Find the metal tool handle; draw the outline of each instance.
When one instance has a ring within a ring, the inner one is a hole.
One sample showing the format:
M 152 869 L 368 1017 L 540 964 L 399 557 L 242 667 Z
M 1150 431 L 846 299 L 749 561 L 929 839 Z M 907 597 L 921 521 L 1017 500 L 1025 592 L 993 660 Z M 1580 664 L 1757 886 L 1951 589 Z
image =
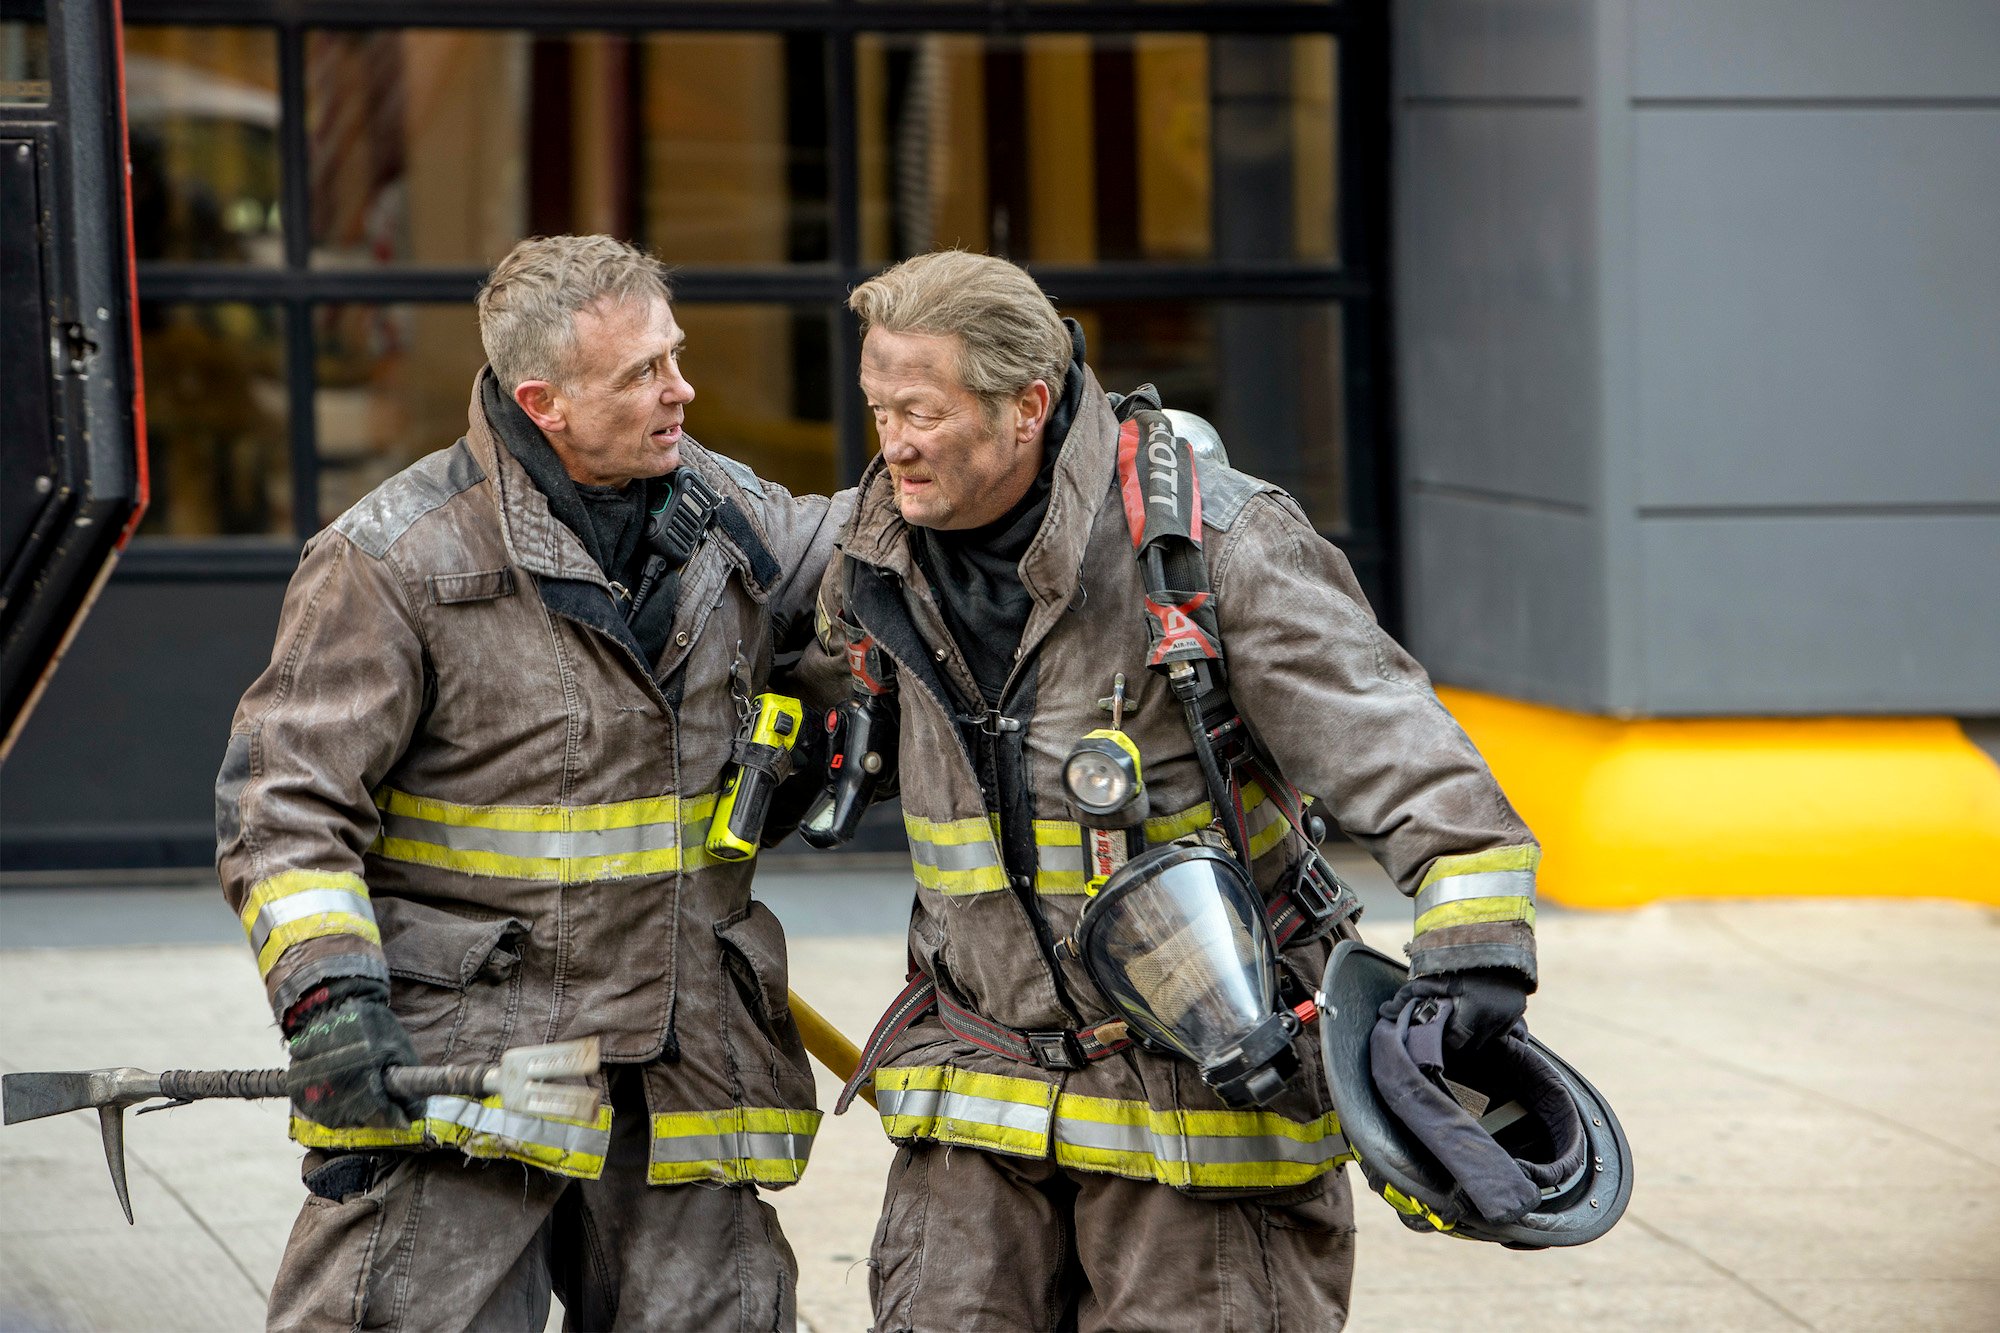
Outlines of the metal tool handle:
M 170 1070 L 160 1074 L 160 1093 L 166 1097 L 183 1100 L 284 1098 L 287 1094 L 285 1069 L 208 1071 Z M 388 1091 L 400 1100 L 411 1101 L 434 1095 L 481 1097 L 486 1095 L 497 1065 L 448 1065 L 444 1066 L 400 1066 L 387 1068 L 384 1077 Z

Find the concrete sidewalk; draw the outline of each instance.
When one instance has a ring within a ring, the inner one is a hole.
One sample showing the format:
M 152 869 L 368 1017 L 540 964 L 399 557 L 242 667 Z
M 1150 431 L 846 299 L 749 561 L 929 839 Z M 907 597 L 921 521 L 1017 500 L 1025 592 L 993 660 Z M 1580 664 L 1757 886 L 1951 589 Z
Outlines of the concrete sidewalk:
M 2000 955 L 1996 913 L 1955 903 L 1849 901 L 1667 904 L 1620 916 L 1546 912 L 1541 923 L 1543 988 L 1529 1010 L 1536 1032 L 1590 1075 L 1619 1110 L 1635 1148 L 1638 1184 L 1629 1214 L 1611 1236 L 1580 1250 L 1524 1254 L 1406 1232 L 1380 1200 L 1359 1196 L 1360 1257 L 1351 1329 L 1372 1330 L 1871 1330 L 2000 1329 L 2000 1000 L 1991 983 Z M 126 1227 L 106 1177 L 94 1121 L 83 1113 L 0 1130 L 0 1329 L 254 1329 L 301 1193 L 280 1105 L 207 1104 L 127 1121 L 135 1228 Z M 149 1068 L 278 1065 L 282 1053 L 248 954 L 213 890 L 46 893 L 0 890 L 0 1066 L 10 1071 L 134 1064 Z M 898 872 L 819 875 L 774 867 L 759 887 L 793 929 L 793 986 L 857 1039 L 900 985 L 906 881 Z M 890 1148 L 866 1108 L 825 1124 L 804 1183 L 773 1196 L 801 1261 L 801 1316 L 818 1333 L 867 1327 L 866 1255 Z M 1343 858 L 1343 870 L 1365 880 L 1370 943 L 1398 953 L 1408 917 L 1365 861 Z

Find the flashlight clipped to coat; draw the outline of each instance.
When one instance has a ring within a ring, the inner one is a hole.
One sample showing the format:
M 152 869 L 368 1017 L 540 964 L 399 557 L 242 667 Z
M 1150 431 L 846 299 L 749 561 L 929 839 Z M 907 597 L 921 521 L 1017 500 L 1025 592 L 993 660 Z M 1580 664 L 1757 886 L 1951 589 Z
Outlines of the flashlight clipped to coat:
M 1139 747 L 1122 729 L 1126 682 L 1121 674 L 1113 681 L 1112 726 L 1087 733 L 1064 761 L 1063 778 L 1069 802 L 1082 830 L 1088 895 L 1073 935 L 1063 942 L 1063 951 L 1080 960 L 1095 985 L 1143 1047 L 1192 1061 L 1206 1083 L 1228 1106 L 1263 1106 L 1277 1097 L 1301 1067 L 1292 1042 L 1315 1014 L 1309 1001 L 1295 1010 L 1280 999 L 1276 950 L 1260 896 L 1248 873 L 1217 836 L 1206 830 L 1148 848 L 1143 832 L 1150 808 Z

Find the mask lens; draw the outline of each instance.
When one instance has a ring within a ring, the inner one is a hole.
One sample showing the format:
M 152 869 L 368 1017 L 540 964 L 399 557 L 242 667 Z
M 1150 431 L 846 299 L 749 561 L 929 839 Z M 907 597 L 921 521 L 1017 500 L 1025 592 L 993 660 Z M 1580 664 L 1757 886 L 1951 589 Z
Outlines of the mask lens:
M 1086 967 L 1107 998 L 1151 1035 L 1205 1067 L 1227 1059 L 1277 1008 L 1269 938 L 1255 891 L 1232 864 L 1212 853 L 1191 855 L 1163 848 L 1129 865 L 1089 910 L 1093 917 L 1084 941 Z
M 1087 749 L 1072 754 L 1065 765 L 1065 783 L 1071 796 L 1079 806 L 1093 814 L 1103 814 L 1118 810 L 1130 797 L 1134 786 L 1129 772 L 1111 756 L 1100 751 Z

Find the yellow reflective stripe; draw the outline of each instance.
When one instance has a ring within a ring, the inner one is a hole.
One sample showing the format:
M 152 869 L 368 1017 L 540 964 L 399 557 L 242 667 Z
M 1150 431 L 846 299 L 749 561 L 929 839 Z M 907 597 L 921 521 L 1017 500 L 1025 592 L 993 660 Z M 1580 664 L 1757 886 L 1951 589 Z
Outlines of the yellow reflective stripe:
M 268 975 L 279 957 L 292 946 L 306 940 L 336 935 L 352 935 L 377 945 L 381 944 L 378 925 L 371 919 L 347 912 L 325 912 L 310 915 L 273 928 L 257 954 L 257 964 L 261 975 Z
M 1038 893 L 1059 894 L 1083 894 L 1087 887 L 1087 863 L 1082 826 L 1072 820 L 1038 819 L 1033 822 L 1033 831 L 1038 850 L 1035 886 Z
M 1531 926 L 1536 922 L 1536 911 L 1533 899 L 1522 896 L 1476 898 L 1444 904 L 1415 918 L 1413 934 L 1420 935 L 1444 927 L 1501 922 L 1522 922 Z
M 1149 844 L 1166 843 L 1199 831 L 1213 822 L 1214 816 L 1211 804 L 1205 801 L 1182 812 L 1148 818 L 1143 825 L 1144 837 Z
M 1405 1215 L 1422 1219 L 1439 1232 L 1447 1233 L 1455 1230 L 1455 1224 L 1446 1221 L 1420 1201 L 1404 1193 L 1392 1185 L 1385 1182 L 1381 1189 L 1381 1196 L 1399 1212 Z
M 1252 861 L 1262 857 L 1280 845 L 1292 827 L 1276 803 L 1268 799 L 1265 792 L 1256 781 L 1244 783 L 1243 792 L 1246 824 L 1249 832 L 1249 850 Z
M 365 883 L 358 874 L 292 869 L 269 877 L 252 886 L 239 916 L 257 958 L 260 974 L 267 975 L 280 956 L 292 946 L 306 940 L 335 935 L 351 935 L 379 945 L 380 938 Z
M 704 847 L 717 796 L 713 791 L 685 798 L 671 795 L 589 806 L 473 806 L 424 797 L 384 787 L 375 794 L 383 825 L 371 850 L 385 858 L 473 875 L 577 883 L 699 870 L 718 862 Z
M 349 892 L 366 899 L 367 891 L 365 882 L 360 875 L 350 872 L 332 872 L 309 870 L 288 870 L 268 877 L 253 885 L 238 915 L 248 931 L 259 912 L 272 902 L 308 891 L 329 889 Z
M 937 822 L 905 811 L 906 832 L 911 839 L 943 845 L 963 845 L 993 841 L 997 836 L 998 816 L 978 816 Z
M 1056 1160 L 1061 1165 L 1185 1187 L 1250 1188 L 1300 1184 L 1314 1179 L 1353 1157 L 1332 1112 L 1304 1124 L 1264 1111 L 1162 1111 L 1139 1102 L 1063 1094 L 1055 1107 Z
M 503 1109 L 497 1095 L 476 1101 L 458 1097 L 434 1096 L 426 1100 L 424 1116 L 406 1130 L 366 1128 L 329 1128 L 294 1115 L 291 1120 L 291 1137 L 304 1146 L 327 1149 L 368 1149 L 390 1147 L 456 1147 L 472 1158 L 518 1160 L 564 1176 L 594 1180 L 601 1176 L 609 1146 L 612 1111 L 608 1104 L 601 1106 L 594 1122 L 528 1115 Z
M 875 1073 L 876 1098 L 886 1134 L 895 1140 L 926 1139 L 1034 1157 L 1047 1153 L 1050 1115 L 1057 1091 L 1053 1083 L 977 1072 L 948 1066 L 883 1068 Z
M 1007 888 L 1008 881 L 996 840 L 997 817 L 979 816 L 946 821 L 935 821 L 905 812 L 905 822 L 915 879 L 920 886 L 954 896 L 990 892 Z
M 1540 858 L 1540 847 L 1530 844 L 1506 847 L 1477 853 L 1438 857 L 1419 885 L 1420 890 L 1451 876 L 1497 871 L 1535 870 Z
M 407 793 L 384 787 L 375 792 L 375 803 L 383 812 L 405 815 L 428 822 L 472 828 L 533 832 L 597 831 L 681 823 L 694 816 L 705 818 L 714 809 L 715 793 L 705 793 L 684 799 L 673 794 L 605 804 L 578 806 L 543 805 L 537 806 L 464 805 Z
M 1033 821 L 1034 838 L 1039 847 L 1081 847 L 1083 842 L 1081 825 L 1073 821 L 1039 819 Z
M 714 1112 L 672 1112 L 652 1115 L 652 1146 L 647 1179 L 656 1185 L 703 1181 L 726 1184 L 788 1185 L 801 1179 L 822 1116 L 818 1111 L 794 1109 L 735 1108 Z
M 1053 895 L 1088 893 L 1088 867 L 1084 850 L 1083 826 L 1070 820 L 1034 820 L 1033 827 L 1038 850 L 1036 891 Z M 1280 846 L 1291 829 L 1282 812 L 1254 781 L 1244 784 L 1244 796 L 1252 860 L 1259 859 Z M 1142 827 L 1147 844 L 1164 844 L 1206 828 L 1212 821 L 1212 806 L 1205 801 L 1187 810 L 1148 819 Z

